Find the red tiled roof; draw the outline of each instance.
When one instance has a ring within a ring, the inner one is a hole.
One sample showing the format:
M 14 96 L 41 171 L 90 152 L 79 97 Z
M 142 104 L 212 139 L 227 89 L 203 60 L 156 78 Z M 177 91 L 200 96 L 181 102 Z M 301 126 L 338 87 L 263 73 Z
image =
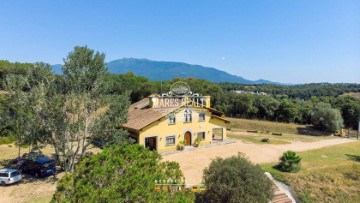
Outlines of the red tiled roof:
M 149 108 L 149 98 L 145 98 L 131 105 L 128 111 L 128 122 L 122 126 L 125 128 L 136 130 L 139 130 L 147 126 L 157 120 L 158 120 L 163 117 L 177 109 L 181 107 L 181 106 L 169 108 Z

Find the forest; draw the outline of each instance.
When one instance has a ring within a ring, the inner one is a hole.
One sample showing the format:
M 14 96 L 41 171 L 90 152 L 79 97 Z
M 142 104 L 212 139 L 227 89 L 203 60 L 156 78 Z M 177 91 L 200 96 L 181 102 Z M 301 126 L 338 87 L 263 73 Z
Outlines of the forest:
M 355 93 L 360 92 L 360 84 L 340 83 L 317 83 L 297 85 L 276 85 L 272 84 L 254 85 L 248 85 L 236 83 L 214 83 L 204 80 L 192 78 L 175 78 L 169 81 L 151 81 L 144 77 L 134 75 L 133 73 L 119 74 L 111 74 L 107 72 L 104 77 L 102 84 L 102 93 L 109 95 L 121 95 L 128 91 L 129 97 L 129 101 L 133 103 L 151 94 L 156 93 L 160 94 L 169 91 L 170 85 L 179 80 L 187 82 L 190 86 L 192 91 L 198 93 L 211 96 L 211 103 L 212 107 L 222 111 L 229 117 L 266 120 L 281 122 L 292 122 L 304 124 L 312 124 L 321 130 L 328 131 L 334 131 L 342 127 L 354 129 L 358 129 L 358 121 L 360 114 L 360 100 L 351 96 L 343 95 L 346 93 Z M 0 61 L 0 88 L 2 89 L 7 75 L 26 75 L 34 66 L 34 64 L 26 63 L 13 63 L 6 61 Z M 64 75 L 55 75 L 54 79 L 60 92 L 64 92 Z M 7 99 L 7 95 L 1 95 L 1 106 L 2 112 L 6 107 Z M 258 92 L 263 92 L 267 95 L 253 94 Z M 242 93 L 234 92 L 239 90 L 243 91 Z

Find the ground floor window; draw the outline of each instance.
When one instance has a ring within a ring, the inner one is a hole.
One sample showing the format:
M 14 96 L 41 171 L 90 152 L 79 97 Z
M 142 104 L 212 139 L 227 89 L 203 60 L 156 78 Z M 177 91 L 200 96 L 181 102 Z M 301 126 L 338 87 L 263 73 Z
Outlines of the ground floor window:
M 198 131 L 197 136 L 200 140 L 205 140 L 206 137 L 205 132 L 199 132 Z
M 166 139 L 166 146 L 176 145 L 175 144 L 175 136 L 167 136 Z

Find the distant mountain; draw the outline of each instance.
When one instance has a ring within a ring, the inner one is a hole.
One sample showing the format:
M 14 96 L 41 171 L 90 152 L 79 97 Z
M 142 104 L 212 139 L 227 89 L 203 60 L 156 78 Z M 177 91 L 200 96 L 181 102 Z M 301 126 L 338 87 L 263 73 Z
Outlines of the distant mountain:
M 203 79 L 208 80 L 214 82 L 230 82 L 248 84 L 280 84 L 278 83 L 262 79 L 253 81 L 252 80 L 248 80 L 240 76 L 233 75 L 223 71 L 214 68 L 201 66 L 202 65 L 193 65 L 185 63 L 178 62 L 153 61 L 146 59 L 125 58 L 117 60 L 111 61 L 106 64 L 110 73 L 121 74 L 129 72 L 133 72 L 135 75 L 147 77 L 148 79 L 153 81 L 170 80 L 174 78 L 174 77 L 187 78 L 191 77 L 199 79 Z M 56 73 L 61 74 L 61 65 L 57 64 L 58 65 L 53 65 L 53 71 Z
M 51 65 L 52 69 L 55 74 L 62 74 L 62 65 L 60 64 L 54 64 L 56 65 Z

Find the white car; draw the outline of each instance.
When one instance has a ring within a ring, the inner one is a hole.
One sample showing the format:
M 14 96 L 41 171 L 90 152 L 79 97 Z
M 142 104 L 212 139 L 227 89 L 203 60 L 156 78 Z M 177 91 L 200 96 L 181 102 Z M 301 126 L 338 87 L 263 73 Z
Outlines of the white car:
M 0 169 L 0 184 L 3 186 L 21 181 L 22 179 L 21 173 L 18 170 L 14 169 Z

